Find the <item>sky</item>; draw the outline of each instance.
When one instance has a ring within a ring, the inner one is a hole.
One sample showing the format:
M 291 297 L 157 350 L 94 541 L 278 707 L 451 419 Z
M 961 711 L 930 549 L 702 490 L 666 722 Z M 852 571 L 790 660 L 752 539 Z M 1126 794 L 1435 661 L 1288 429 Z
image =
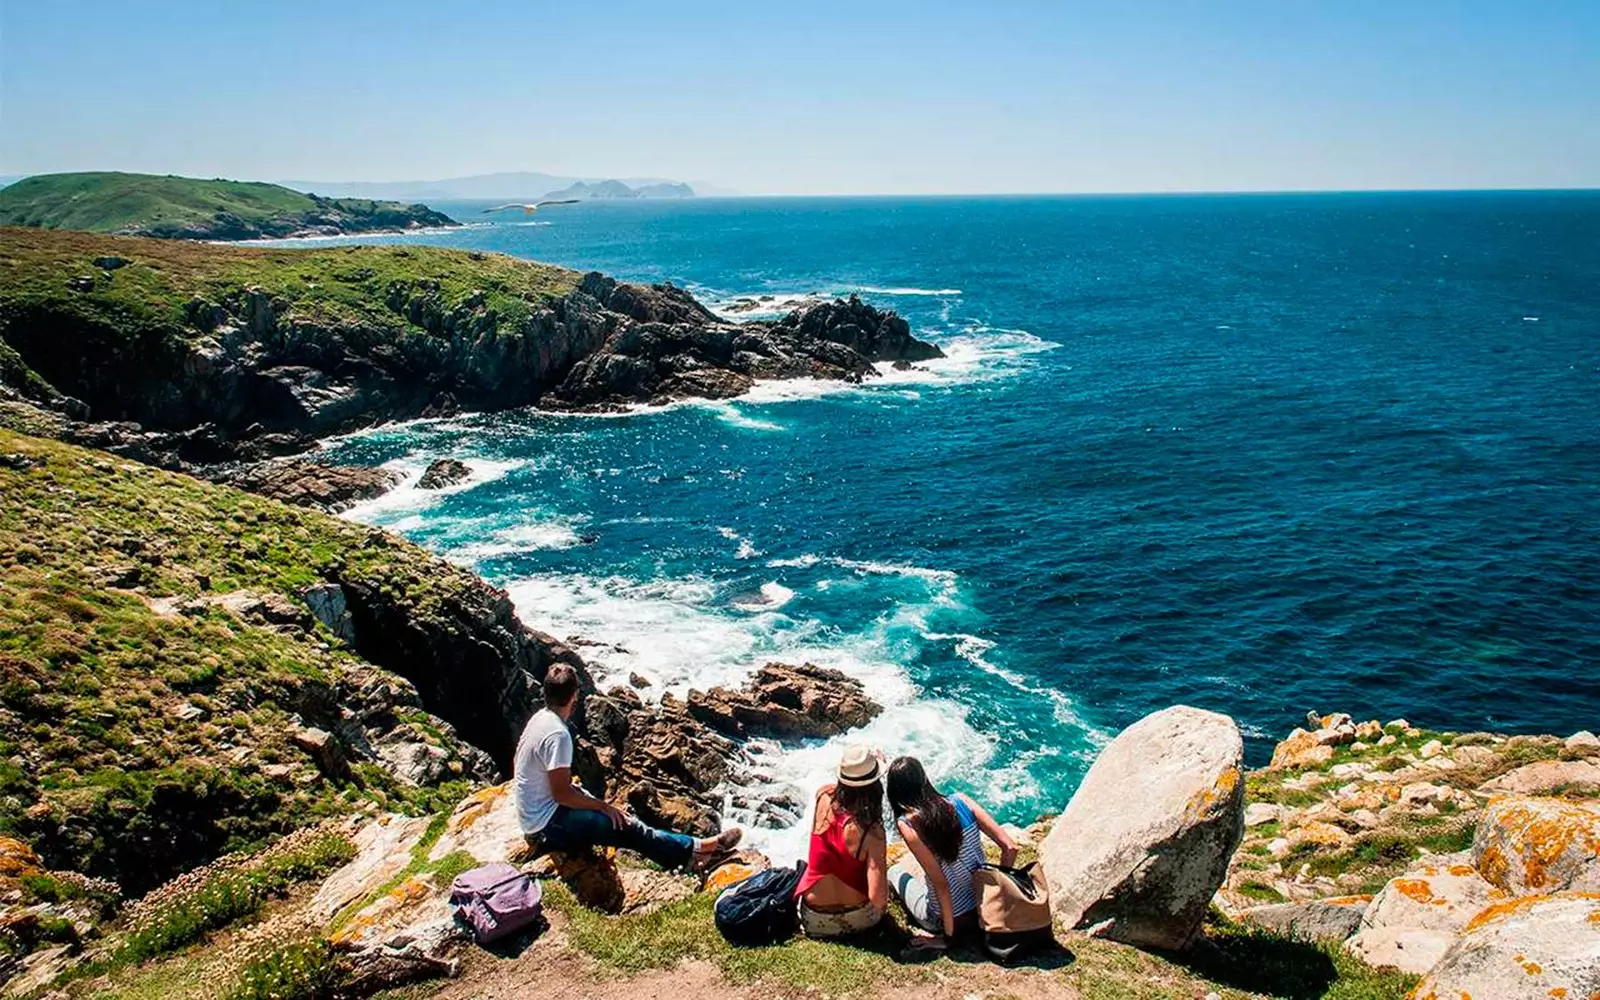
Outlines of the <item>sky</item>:
M 705 181 L 748 193 L 867 194 L 1593 187 L 1600 184 L 1600 2 L 1432 0 L 1209 2 L 806 2 L 545 3 L 541 0 L 221 1 L 0 0 L 0 175 L 102 169 L 272 180 L 419 180 L 524 169 L 575 176 L 653 176 Z

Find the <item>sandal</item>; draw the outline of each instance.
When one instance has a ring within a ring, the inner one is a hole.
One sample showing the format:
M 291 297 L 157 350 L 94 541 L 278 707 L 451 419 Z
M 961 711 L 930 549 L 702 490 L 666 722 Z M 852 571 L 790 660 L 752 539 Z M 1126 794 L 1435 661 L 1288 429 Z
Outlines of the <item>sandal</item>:
M 742 829 L 736 827 L 720 832 L 704 850 L 695 850 L 692 865 L 694 871 L 703 872 L 715 867 L 715 863 L 733 851 L 742 840 Z

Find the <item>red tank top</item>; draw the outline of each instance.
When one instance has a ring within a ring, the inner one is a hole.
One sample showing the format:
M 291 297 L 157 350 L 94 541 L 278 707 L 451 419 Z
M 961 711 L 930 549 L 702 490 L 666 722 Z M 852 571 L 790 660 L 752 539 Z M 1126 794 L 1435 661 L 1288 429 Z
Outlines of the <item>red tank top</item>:
M 821 834 L 813 833 L 810 837 L 806 872 L 796 889 L 795 896 L 800 897 L 826 876 L 832 875 L 864 896 L 868 894 L 867 864 L 864 837 L 861 846 L 861 856 L 854 855 L 847 847 L 845 829 L 852 817 L 834 804 L 832 818 L 827 828 Z

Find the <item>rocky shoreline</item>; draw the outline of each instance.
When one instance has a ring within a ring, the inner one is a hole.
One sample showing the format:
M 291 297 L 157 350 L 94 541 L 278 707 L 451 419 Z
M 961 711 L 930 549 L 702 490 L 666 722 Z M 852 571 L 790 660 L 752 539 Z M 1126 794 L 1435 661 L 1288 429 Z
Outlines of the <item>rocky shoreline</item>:
M 350 471 L 320 471 L 315 463 L 261 465 L 314 450 L 319 439 L 389 421 L 525 407 L 572 412 L 611 412 L 687 398 L 733 399 L 763 380 L 811 378 L 858 382 L 878 376 L 877 362 L 911 363 L 943 356 L 938 347 L 914 337 L 904 319 L 855 299 L 814 302 L 772 322 L 721 320 L 683 290 L 670 285 L 641 286 L 492 255 L 421 248 L 360 247 L 301 250 L 193 246 L 74 233 L 7 230 L 6 238 L 30 255 L 7 266 L 29 272 L 0 288 L 0 424 L 331 510 L 370 495 L 382 483 Z M 176 316 L 130 330 L 123 295 L 137 295 L 139 309 Z M 219 273 L 183 283 L 172 276 L 183 269 Z M 427 275 L 454 268 L 450 281 Z

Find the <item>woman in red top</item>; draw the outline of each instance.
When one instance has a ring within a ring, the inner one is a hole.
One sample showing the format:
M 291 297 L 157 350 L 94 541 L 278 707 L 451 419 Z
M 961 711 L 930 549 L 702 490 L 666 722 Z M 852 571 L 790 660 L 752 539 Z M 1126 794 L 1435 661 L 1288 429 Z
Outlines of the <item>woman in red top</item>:
M 881 920 L 887 906 L 888 886 L 880 758 L 865 746 L 856 745 L 845 748 L 839 765 L 836 784 L 826 786 L 818 792 L 809 846 L 807 870 L 796 890 L 802 927 L 809 938 L 835 937 L 869 930 Z

